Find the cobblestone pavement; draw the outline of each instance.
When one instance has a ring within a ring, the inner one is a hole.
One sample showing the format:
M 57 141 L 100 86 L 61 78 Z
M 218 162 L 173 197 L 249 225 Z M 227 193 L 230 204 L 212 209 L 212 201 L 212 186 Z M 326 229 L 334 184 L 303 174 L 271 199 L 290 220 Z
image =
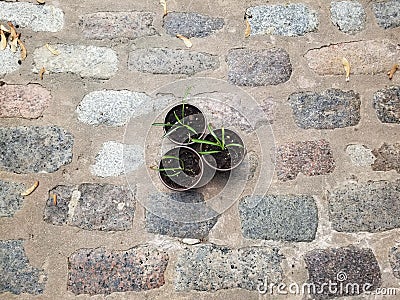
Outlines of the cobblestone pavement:
M 12 22 L 27 50 L 26 60 L 20 43 L 14 50 L 9 43 L 0 53 L 0 299 L 331 299 L 400 299 L 400 69 L 390 81 L 388 73 L 400 60 L 400 0 L 327 1 L 323 0 L 274 1 L 166 0 L 167 14 L 158 0 L 134 1 L 47 0 L 45 4 L 24 0 L 0 0 L 0 21 L 7 30 Z M 247 158 L 239 168 L 219 176 L 206 186 L 194 191 L 181 193 L 168 191 L 149 169 L 162 132 L 149 126 L 167 106 L 180 100 L 183 94 L 158 89 L 178 83 L 194 86 L 189 97 L 200 97 L 200 107 L 219 122 L 236 126 L 246 138 Z M 188 48 L 176 34 L 190 38 L 193 47 Z M 348 285 L 360 287 L 361 297 L 346 289 Z M 23 195 L 36 181 L 39 185 L 30 195 Z M 234 186 L 243 185 L 241 192 L 229 187 L 231 177 Z M 252 96 L 258 105 L 253 107 L 244 95 Z M 240 115 L 241 110 L 251 116 L 249 123 Z M 303 294 L 303 285 L 318 287 Z M 346 59 L 350 66 L 350 77 L 346 80 Z

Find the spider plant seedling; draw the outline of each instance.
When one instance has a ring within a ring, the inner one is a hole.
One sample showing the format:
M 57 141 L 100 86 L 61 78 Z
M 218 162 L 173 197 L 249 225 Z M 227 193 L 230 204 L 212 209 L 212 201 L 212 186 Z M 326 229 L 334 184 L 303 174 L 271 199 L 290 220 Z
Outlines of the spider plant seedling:
M 167 160 L 168 159 L 175 160 L 177 165 L 177 167 L 160 168 L 156 166 L 151 166 L 150 169 L 155 170 L 153 171 L 164 172 L 168 177 L 172 177 L 177 176 L 185 169 L 183 160 L 178 157 L 170 155 L 164 155 L 161 159 L 161 161 Z

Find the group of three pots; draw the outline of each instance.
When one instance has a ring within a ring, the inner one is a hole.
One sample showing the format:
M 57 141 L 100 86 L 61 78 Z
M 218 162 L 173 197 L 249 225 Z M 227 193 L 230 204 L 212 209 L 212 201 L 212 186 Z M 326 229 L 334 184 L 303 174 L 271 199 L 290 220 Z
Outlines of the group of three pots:
M 223 172 L 230 171 L 239 166 L 242 162 L 246 153 L 246 149 L 243 141 L 237 133 L 231 130 L 222 127 L 217 129 L 212 128 L 211 124 L 208 124 L 205 116 L 200 109 L 193 105 L 184 103 L 172 107 L 166 115 L 163 123 L 153 123 L 154 126 L 162 126 L 164 129 L 164 136 L 177 145 L 177 146 L 167 151 L 162 157 L 157 167 L 151 168 L 157 170 L 160 178 L 163 184 L 170 189 L 177 191 L 185 191 L 203 186 L 209 182 L 216 172 Z

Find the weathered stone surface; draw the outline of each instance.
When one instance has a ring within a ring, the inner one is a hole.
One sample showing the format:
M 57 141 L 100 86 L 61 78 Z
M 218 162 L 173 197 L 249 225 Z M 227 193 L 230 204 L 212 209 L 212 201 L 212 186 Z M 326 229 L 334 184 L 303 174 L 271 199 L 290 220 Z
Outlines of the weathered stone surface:
M 322 92 L 303 92 L 290 94 L 289 102 L 293 110 L 295 121 L 298 126 L 304 129 L 308 129 L 312 128 L 317 129 L 329 129 L 342 128 L 357 125 L 361 119 L 360 112 L 360 107 L 361 103 L 359 94 L 353 91 L 344 91 L 337 89 L 329 89 Z
M 179 192 L 181 193 L 162 194 L 160 193 L 149 195 L 153 198 L 152 203 L 160 203 L 160 198 L 163 198 L 163 203 L 170 203 L 173 201 L 181 202 L 182 204 L 175 213 L 190 216 L 196 215 L 195 220 L 205 219 L 201 221 L 187 222 L 182 222 L 179 220 L 173 220 L 167 219 L 152 213 L 151 207 L 146 206 L 146 228 L 148 232 L 182 238 L 203 239 L 207 237 L 210 231 L 214 226 L 218 219 L 218 214 L 210 208 L 208 208 L 204 202 L 204 197 L 202 194 L 194 192 Z M 203 204 L 201 209 L 197 206 L 184 206 L 189 203 Z M 202 219 L 200 214 L 203 210 L 206 211 Z M 210 215 L 214 215 L 214 217 L 209 218 Z
M 224 20 L 221 18 L 214 18 L 209 16 L 203 15 L 197 13 L 177 12 L 169 12 L 164 18 L 164 23 L 163 25 L 169 35 L 176 36 L 178 33 L 188 38 L 197 37 L 205 37 L 211 34 L 217 30 L 222 29 L 224 25 Z
M 382 89 L 374 93 L 373 100 L 373 106 L 376 111 L 377 115 L 379 119 L 382 123 L 395 123 L 400 124 L 400 86 L 395 86 L 383 89 Z
M 331 17 L 331 22 L 338 27 L 340 31 L 351 34 L 354 34 L 361 31 L 365 28 L 366 18 L 366 14 L 364 9 L 362 5 L 357 1 L 332 1 L 330 9 Z
M 325 175 L 333 172 L 335 168 L 335 163 L 329 142 L 325 140 L 318 140 L 312 141 L 295 142 L 280 146 L 277 149 L 277 159 L 276 168 L 278 179 L 282 181 L 292 180 L 296 178 L 299 173 L 301 173 L 307 176 Z
M 118 58 L 116 52 L 110 48 L 93 46 L 92 46 L 58 44 L 53 46 L 52 46 L 61 53 L 58 55 L 54 55 L 44 46 L 36 49 L 33 54 L 34 64 L 33 72 L 37 73 L 44 67 L 48 73 L 71 73 L 76 74 L 82 77 L 88 77 L 98 79 L 108 79 L 115 75 L 118 69 Z
M 397 246 L 392 247 L 389 252 L 389 259 L 392 270 L 395 277 L 400 279 L 400 250 L 399 245 L 395 245 Z
M 294 3 L 296 4 L 274 5 L 262 5 L 248 8 L 246 12 L 251 28 L 251 35 L 264 34 L 268 34 L 286 36 L 302 36 L 310 32 L 316 31 L 318 28 L 318 20 L 316 12 L 305 5 L 301 3 Z
M 372 7 L 375 15 L 376 20 L 379 26 L 385 29 L 395 28 L 400 26 L 400 13 L 399 15 L 400 7 L 400 2 L 397 0 L 390 1 L 374 2 Z
M 2 1 L 0 3 L 0 21 L 10 21 L 14 24 L 24 28 L 28 28 L 36 32 L 43 31 L 56 32 L 61 30 L 64 25 L 64 14 L 61 9 L 51 5 L 36 5 L 33 3 L 23 2 L 9 3 Z
M 137 145 L 127 145 L 117 142 L 112 141 L 108 141 L 103 144 L 101 149 L 95 158 L 95 164 L 91 166 L 91 173 L 96 176 L 103 177 L 110 177 L 117 176 L 137 170 L 140 166 L 144 164 L 144 150 L 141 146 Z
M 49 91 L 39 85 L 32 84 L 26 85 L 11 85 L 5 84 L 0 87 L 0 117 L 17 117 L 29 119 L 33 119 L 41 117 L 43 115 L 43 111 L 47 108 L 51 99 L 51 95 Z
M 352 246 L 340 248 L 332 248 L 324 250 L 320 249 L 314 250 L 307 253 L 304 258 L 307 268 L 309 274 L 308 283 L 315 285 L 316 291 L 311 289 L 314 299 L 327 299 L 342 296 L 352 296 L 359 295 L 367 291 L 375 291 L 381 284 L 381 272 L 376 258 L 372 250 L 367 248 L 359 248 Z M 331 281 L 331 289 L 328 288 Z M 340 288 L 341 284 L 344 287 Z M 323 288 L 323 294 L 321 291 Z
M 358 167 L 365 167 L 369 166 L 374 163 L 374 162 L 376 158 L 373 154 L 371 150 L 365 146 L 360 144 L 352 144 L 347 146 L 346 151 L 346 152 L 350 159 L 353 165 L 357 166 Z
M 391 144 L 385 143 L 378 149 L 374 149 L 372 152 L 376 159 L 371 168 L 375 171 L 387 171 L 394 170 L 400 173 L 400 143 Z
M 292 67 L 288 53 L 284 49 L 278 48 L 264 50 L 234 49 L 230 50 L 227 57 L 227 63 L 229 68 L 228 75 L 228 81 L 236 85 L 247 86 L 258 86 L 275 85 L 289 81 L 292 71 Z
M 45 286 L 46 277 L 43 270 L 38 269 L 31 266 L 25 252 L 22 240 L 5 240 L 0 242 L 0 293 L 9 292 L 15 294 L 27 293 L 36 295 L 43 294 Z
M 48 223 L 55 225 L 66 225 L 75 226 L 87 230 L 116 231 L 127 230 L 131 228 L 135 210 L 135 201 L 131 192 L 128 188 L 107 184 L 92 184 L 86 183 L 78 186 L 58 186 L 49 191 L 49 197 L 46 204 L 44 212 L 44 220 Z M 53 195 L 57 196 L 55 204 Z
M 135 11 L 133 12 L 100 12 L 87 14 L 80 16 L 79 25 L 81 28 L 85 37 L 89 39 L 101 40 L 102 39 L 111 39 L 120 38 L 135 39 L 140 37 L 151 36 L 157 33 L 153 25 L 153 22 L 155 14 L 151 12 L 139 12 Z
M 387 73 L 387 68 L 397 62 L 400 55 L 400 50 L 395 43 L 387 40 L 371 40 L 369 41 L 365 41 L 347 42 L 325 46 L 318 48 L 309 50 L 305 55 L 307 61 L 310 68 L 319 75 L 344 75 L 345 74 L 342 62 L 343 56 L 350 62 L 351 68 L 351 74 L 368 74 Z
M 45 172 L 50 173 L 54 172 L 64 165 L 69 164 L 72 160 L 73 136 L 62 128 L 55 126 L 37 126 L 27 127 L 23 126 L 21 127 L 7 127 L 0 128 L 0 169 L 16 173 L 38 173 Z
M 15 212 L 21 209 L 23 203 L 24 197 L 20 195 L 26 188 L 21 184 L 12 182 L 8 182 L 0 180 L 0 217 L 10 217 L 14 216 Z
M 188 291 L 192 290 L 213 292 L 221 289 L 240 288 L 255 291 L 262 283 L 267 281 L 272 284 L 280 282 L 282 277 L 282 271 L 281 264 L 283 256 L 278 253 L 279 249 L 273 249 L 262 247 L 252 247 L 242 248 L 237 250 L 222 246 L 210 244 L 198 245 L 186 248 L 184 253 L 179 256 L 176 267 L 176 273 L 175 288 L 179 291 Z
M 217 56 L 206 53 L 175 49 L 161 48 L 151 48 L 147 49 L 138 49 L 131 52 L 129 56 L 128 67 L 131 71 L 136 71 L 157 74 L 181 74 L 192 75 L 201 71 L 217 69 L 219 66 L 219 61 Z
M 300 242 L 308 242 L 314 240 L 318 224 L 318 214 L 316 204 L 312 196 L 300 195 L 268 195 L 264 196 L 248 196 L 243 198 L 239 204 L 239 209 L 242 227 L 242 231 L 245 238 L 256 239 L 291 241 Z
M 91 125 L 122 126 L 127 124 L 131 117 L 139 116 L 149 111 L 146 104 L 152 101 L 150 97 L 143 93 L 127 91 L 127 90 L 116 91 L 112 90 L 104 90 L 100 91 L 94 91 L 85 96 L 77 108 L 78 119 L 82 122 Z
M 161 287 L 165 284 L 164 273 L 168 263 L 169 258 L 167 253 L 150 246 L 145 245 L 132 248 L 126 251 L 110 251 L 102 248 L 92 249 L 81 249 L 72 254 L 68 259 L 68 284 L 67 289 L 76 295 L 81 294 L 110 294 L 114 292 L 144 291 Z
M 18 65 L 18 60 L 20 60 L 21 55 L 19 49 L 17 52 L 13 53 L 8 46 L 5 50 L 0 51 L 0 62 L 1 60 L 0 69 L 0 77 L 18 70 L 20 67 L 19 63 Z
M 398 208 L 400 204 L 400 181 L 388 182 L 390 181 L 368 181 L 370 182 L 360 184 L 352 183 L 332 191 L 329 196 L 329 201 L 330 219 L 334 230 L 341 232 L 357 232 L 361 231 L 372 232 L 380 232 L 396 228 L 400 228 L 400 212 Z

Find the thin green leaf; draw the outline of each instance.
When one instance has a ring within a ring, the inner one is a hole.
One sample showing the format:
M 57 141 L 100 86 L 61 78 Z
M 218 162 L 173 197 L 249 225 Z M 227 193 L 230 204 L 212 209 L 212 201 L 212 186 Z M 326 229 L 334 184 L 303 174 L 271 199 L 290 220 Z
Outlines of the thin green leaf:
M 169 127 L 167 126 L 172 126 L 175 124 L 165 123 L 153 123 L 152 126 L 164 126 L 162 127 L 166 126 Z
M 173 128 L 164 134 L 163 137 L 164 138 L 168 136 L 180 128 L 182 127 L 180 126 L 175 126 L 177 127 Z
M 203 155 L 207 155 L 219 153 L 222 151 L 216 150 L 212 151 L 202 151 L 198 152 L 199 154 Z
M 218 143 L 205 140 L 197 139 L 192 139 L 193 142 L 202 144 L 206 144 L 215 146 L 220 147 L 220 143 L 219 145 Z
M 221 148 L 224 149 L 225 149 L 225 130 L 223 126 L 221 129 Z
M 232 143 L 225 146 L 227 148 L 228 147 L 235 146 L 243 148 L 243 145 L 236 143 Z
M 197 134 L 197 132 L 194 128 L 189 125 L 185 124 L 186 125 L 182 125 L 186 128 L 187 128 L 187 129 L 195 134 Z
M 179 124 L 184 125 L 181 119 L 180 120 L 176 113 L 174 110 L 174 115 L 176 119 Z M 183 115 L 182 116 L 183 118 Z
M 211 124 L 208 124 L 208 128 L 210 133 L 214 138 L 218 144 L 218 146 L 221 146 L 221 142 L 216 135 L 211 126 Z

